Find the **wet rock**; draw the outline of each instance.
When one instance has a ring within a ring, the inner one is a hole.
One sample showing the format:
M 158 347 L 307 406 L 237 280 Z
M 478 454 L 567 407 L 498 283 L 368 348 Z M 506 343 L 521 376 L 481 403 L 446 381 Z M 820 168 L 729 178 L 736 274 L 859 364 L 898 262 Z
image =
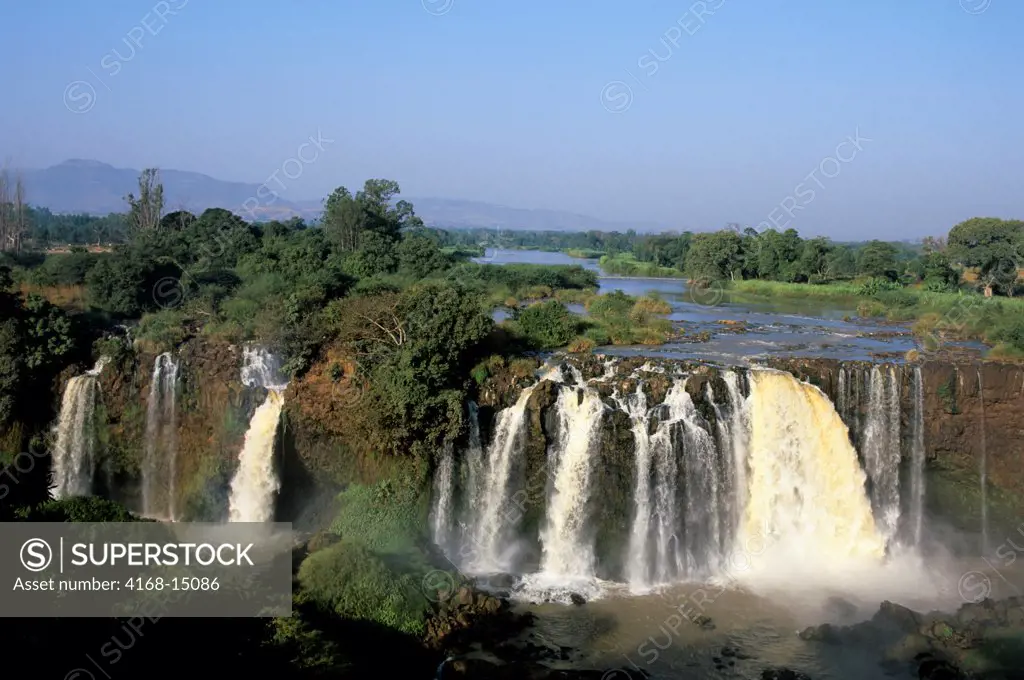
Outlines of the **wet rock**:
M 711 618 L 705 615 L 698 615 L 692 619 L 691 618 L 692 623 L 698 626 L 703 629 L 708 630 L 715 630 L 715 625 Z
M 853 618 L 857 615 L 858 609 L 855 605 L 840 597 L 831 597 L 826 601 L 825 608 L 827 614 L 832 618 L 838 619 L 841 621 L 846 621 Z
M 764 670 L 761 675 L 762 680 L 812 680 L 806 674 L 783 667 L 784 668 L 768 669 Z
M 880 606 L 879 610 L 872 619 L 873 622 L 885 625 L 890 625 L 905 633 L 909 633 L 917 631 L 922 623 L 922 619 L 921 615 L 901 605 L 888 601 L 883 601 Z
M 990 599 L 986 599 L 976 603 L 970 603 L 963 605 L 957 613 L 956 620 L 961 626 L 970 627 L 984 627 L 990 625 L 995 625 L 999 623 L 1000 615 L 1000 607 L 997 606 L 996 602 Z M 1006 611 L 1004 607 L 1002 612 L 1005 616 Z
M 830 624 L 826 623 L 816 626 L 808 627 L 799 633 L 799 637 L 806 641 L 822 642 L 828 644 L 840 644 L 842 640 L 840 629 Z
M 921 654 L 918 658 L 918 666 L 917 677 L 921 680 L 964 680 L 966 677 L 962 671 L 953 664 L 948 661 L 936 657 L 930 654 Z
M 884 656 L 886 661 L 908 663 L 919 657 L 922 653 L 929 653 L 932 649 L 932 642 L 928 637 L 916 632 L 907 635 L 899 641 L 886 650 Z
M 498 590 L 509 590 L 514 587 L 518 580 L 516 576 L 508 573 L 498 573 L 488 577 L 486 581 L 486 585 L 491 588 Z
M 581 595 L 577 593 L 570 593 L 570 600 L 573 605 L 580 606 L 586 604 L 586 599 Z

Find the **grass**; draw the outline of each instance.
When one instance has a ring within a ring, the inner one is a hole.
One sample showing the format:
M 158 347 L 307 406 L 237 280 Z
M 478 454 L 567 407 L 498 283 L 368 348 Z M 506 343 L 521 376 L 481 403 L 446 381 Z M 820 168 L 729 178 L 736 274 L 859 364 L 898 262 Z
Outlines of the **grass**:
M 882 318 L 896 322 L 913 322 L 912 329 L 915 335 L 926 339 L 941 336 L 966 340 L 979 340 L 995 346 L 989 354 L 989 358 L 1016 359 L 1024 357 L 1024 298 L 986 297 L 972 291 L 936 292 L 912 286 L 897 290 L 882 290 L 869 294 L 860 282 L 847 282 L 818 285 L 750 280 L 729 282 L 729 299 L 814 299 L 837 303 L 856 304 L 858 315 L 865 318 Z
M 603 255 L 599 261 L 600 267 L 609 274 L 624 276 L 659 278 L 687 278 L 684 273 L 674 268 L 661 266 L 651 263 L 638 261 L 631 253 L 620 253 L 613 256 Z
M 564 251 L 566 255 L 574 258 L 585 259 L 592 259 L 601 257 L 604 255 L 604 251 L 600 250 L 581 248 L 569 248 Z
M 84 285 L 78 284 L 44 286 L 23 282 L 19 286 L 19 291 L 22 295 L 37 294 L 53 304 L 64 309 L 75 312 L 83 312 L 89 308 L 87 292 Z

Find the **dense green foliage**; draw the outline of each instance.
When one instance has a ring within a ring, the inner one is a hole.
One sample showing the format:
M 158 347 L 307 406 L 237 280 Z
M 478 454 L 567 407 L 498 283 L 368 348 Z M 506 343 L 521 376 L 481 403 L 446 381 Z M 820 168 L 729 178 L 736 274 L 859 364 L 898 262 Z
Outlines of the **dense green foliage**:
M 580 324 L 579 318 L 573 314 L 560 302 L 556 300 L 549 300 L 528 307 L 519 314 L 517 319 L 519 327 L 524 335 L 537 347 L 543 349 L 559 348 L 566 345 L 577 335 Z
M 344 618 L 374 622 L 400 631 L 419 635 L 423 633 L 429 605 L 420 588 L 420 580 L 413 575 L 394 572 L 375 554 L 361 545 L 342 542 L 313 553 L 301 565 L 298 576 L 299 583 L 313 603 Z

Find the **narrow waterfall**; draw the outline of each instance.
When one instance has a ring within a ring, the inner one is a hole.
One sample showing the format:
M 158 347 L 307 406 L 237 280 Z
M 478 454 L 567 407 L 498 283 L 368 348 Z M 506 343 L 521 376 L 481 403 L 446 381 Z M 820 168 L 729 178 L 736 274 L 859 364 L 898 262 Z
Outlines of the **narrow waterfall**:
M 481 504 L 480 492 L 482 481 L 485 477 L 486 473 L 484 454 L 480 431 L 478 405 L 470 400 L 468 407 L 469 434 L 466 452 L 463 461 L 466 483 L 466 492 L 463 505 L 474 512 Z M 462 532 L 466 533 L 466 526 L 464 523 L 461 527 Z
M 453 497 L 455 485 L 455 478 L 454 447 L 450 441 L 446 441 L 443 447 L 441 456 L 434 474 L 434 505 L 431 512 L 431 525 L 434 543 L 443 549 L 447 549 L 450 541 L 453 521 Z
M 912 545 L 917 546 L 921 543 L 923 525 L 925 489 L 924 468 L 925 461 L 924 422 L 924 385 L 921 367 L 918 365 L 913 368 L 914 402 L 912 429 L 910 483 L 910 522 L 912 541 Z
M 868 412 L 860 445 L 866 471 L 870 482 L 870 495 L 875 516 L 886 539 L 890 539 L 895 536 L 899 527 L 900 511 L 900 495 L 899 472 L 901 457 L 899 377 L 892 366 L 880 367 L 871 368 L 868 392 Z
M 96 462 L 95 458 L 96 432 L 94 418 L 96 395 L 99 388 L 97 378 L 109 360 L 102 356 L 93 368 L 84 374 L 70 379 L 63 393 L 61 409 L 55 429 L 56 440 L 52 454 L 52 468 L 54 481 L 53 492 L 55 498 L 90 495 L 93 490 L 93 480 Z
M 748 482 L 749 436 L 750 432 L 749 411 L 749 400 L 743 395 L 740 383 L 740 376 L 734 371 L 729 371 L 724 375 L 729 401 L 729 414 L 727 432 L 727 439 L 732 453 L 731 470 L 731 478 L 728 485 L 731 494 L 728 501 L 731 512 L 730 525 L 734 531 L 741 525 L 743 509 L 747 505 Z M 729 545 L 734 544 L 734 538 L 729 538 Z
M 241 380 L 247 387 L 267 389 L 267 396 L 252 416 L 239 459 L 239 464 L 230 486 L 229 509 L 229 522 L 270 522 L 274 515 L 274 503 L 280 484 L 275 458 L 276 434 L 284 404 L 284 393 L 288 382 L 281 377 L 278 359 L 264 349 L 245 348 Z
M 787 559 L 796 562 L 822 562 L 864 557 L 881 558 L 885 550 L 885 539 L 876 529 L 870 503 L 865 492 L 865 475 L 860 467 L 856 451 L 850 443 L 846 427 L 829 400 L 817 387 L 797 381 L 791 374 L 759 369 L 751 374 L 751 423 L 749 500 L 746 510 L 744 537 L 747 542 L 772 537 L 783 546 Z
M 630 416 L 635 449 L 636 483 L 634 493 L 634 502 L 635 506 L 631 530 L 626 575 L 630 583 L 635 586 L 642 586 L 653 582 L 650 568 L 652 564 L 649 544 L 651 522 L 652 440 L 649 431 L 649 421 L 646 395 L 643 390 L 643 385 L 638 383 L 636 391 L 629 395 L 617 397 L 617 401 L 622 409 Z
M 460 562 L 474 572 L 509 571 L 512 556 L 509 552 L 506 539 L 514 534 L 517 527 L 508 518 L 513 510 L 510 497 L 513 491 L 510 482 L 512 475 L 514 459 L 521 448 L 526 425 L 526 409 L 529 399 L 537 385 L 533 386 L 524 389 L 514 405 L 501 411 L 491 443 L 487 448 L 485 474 L 469 492 L 470 497 L 478 502 L 469 509 L 476 515 L 474 523 L 468 527 L 460 552 Z
M 550 575 L 587 578 L 593 576 L 594 564 L 593 545 L 585 540 L 586 507 L 590 486 L 592 459 L 592 446 L 601 422 L 604 404 L 596 390 L 587 386 L 581 390 L 561 385 L 557 402 L 558 440 L 548 453 L 548 466 L 555 470 L 554 485 L 548 505 L 547 525 L 540 533 L 543 548 L 542 571 Z
M 989 537 L 987 495 L 987 453 L 984 387 L 982 375 L 982 367 L 979 365 L 977 374 L 979 395 L 981 435 L 980 440 L 981 450 L 979 475 L 980 481 L 981 517 L 981 554 L 988 554 L 989 542 Z
M 176 404 L 178 363 L 169 351 L 155 357 L 147 405 L 146 428 L 146 449 L 142 467 L 143 517 L 174 521 L 177 516 L 176 502 L 177 464 L 177 415 Z

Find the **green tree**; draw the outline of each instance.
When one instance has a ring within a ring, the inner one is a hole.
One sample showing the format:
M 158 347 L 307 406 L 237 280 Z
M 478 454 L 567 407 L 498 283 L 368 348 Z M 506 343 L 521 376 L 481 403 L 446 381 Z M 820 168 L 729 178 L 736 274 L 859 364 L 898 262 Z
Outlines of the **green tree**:
M 806 280 L 812 283 L 823 283 L 834 279 L 836 275 L 832 270 L 834 246 L 828 238 L 822 237 L 805 240 L 797 267 Z
M 396 250 L 399 270 L 410 274 L 418 278 L 423 278 L 446 269 L 452 265 L 451 260 L 443 253 L 434 239 L 422 232 L 409 232 L 404 235 Z
M 1024 264 L 1024 222 L 1016 220 L 1004 220 L 997 218 L 972 218 L 953 227 L 948 234 L 948 253 L 953 260 L 967 267 L 978 267 L 980 280 L 983 284 L 993 285 L 1006 294 L 1013 295 L 1018 277 L 1018 271 Z
M 859 274 L 896 281 L 899 277 L 898 255 L 899 251 L 894 244 L 878 240 L 872 240 L 861 248 L 857 256 L 857 269 Z
M 348 255 L 347 268 L 355 277 L 371 277 L 394 272 L 398 264 L 395 242 L 379 232 L 368 231 L 362 233 L 359 239 L 360 243 L 359 247 Z
M 552 349 L 565 346 L 577 335 L 580 326 L 579 319 L 562 304 L 556 300 L 550 300 L 526 307 L 519 315 L 517 321 L 523 333 L 538 349 Z
M 139 178 L 139 196 L 130 193 L 124 198 L 129 204 L 129 223 L 134 231 L 150 231 L 155 229 L 159 226 L 164 206 L 164 189 L 159 177 L 159 171 L 155 168 L 147 168 L 142 171 Z
M 741 236 L 730 229 L 717 232 L 693 234 L 687 255 L 685 271 L 690 278 L 696 280 L 717 281 L 736 278 L 737 275 L 742 275 Z

